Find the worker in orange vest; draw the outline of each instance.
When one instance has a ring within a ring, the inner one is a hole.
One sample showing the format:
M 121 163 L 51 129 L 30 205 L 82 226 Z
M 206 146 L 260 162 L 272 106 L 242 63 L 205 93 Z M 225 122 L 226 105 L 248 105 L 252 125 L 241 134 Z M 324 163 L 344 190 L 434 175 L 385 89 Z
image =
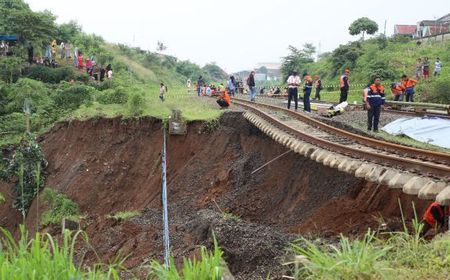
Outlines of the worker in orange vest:
M 403 101 L 403 93 L 405 89 L 401 84 L 402 83 L 392 83 L 391 86 L 391 91 L 393 95 L 394 101 Z
M 364 91 L 364 98 L 365 106 L 368 111 L 368 130 L 371 131 L 373 127 L 373 132 L 378 132 L 378 127 L 381 110 L 382 106 L 384 106 L 385 102 L 385 96 L 384 87 L 381 83 L 380 77 L 376 77 L 373 83 L 367 87 Z
M 230 96 L 227 91 L 227 90 L 223 91 L 222 91 L 220 96 L 218 100 L 216 101 L 222 109 L 227 108 L 231 105 L 231 100 Z
M 404 91 L 406 95 L 406 102 L 414 102 L 413 98 L 414 92 L 414 88 L 417 82 L 416 80 L 412 79 L 410 79 L 407 75 L 403 75 L 402 78 L 402 85 L 405 89 Z
M 347 69 L 345 69 L 344 73 L 340 78 L 340 99 L 339 103 L 341 103 L 345 101 L 347 101 L 347 97 L 349 89 L 349 77 L 350 71 L 347 67 Z
M 445 229 L 445 219 L 448 215 L 449 217 L 449 206 L 444 206 L 438 203 L 439 202 L 434 202 L 429 205 L 424 214 L 422 223 L 423 225 L 422 231 L 420 235 L 423 236 L 432 228 L 438 228 L 442 231 L 446 230 Z
M 303 90 L 304 96 L 303 94 L 304 111 L 307 112 L 311 112 L 310 100 L 310 96 L 312 89 L 313 85 L 313 81 L 310 75 L 309 74 L 305 74 L 303 78 L 304 78 L 304 86 Z

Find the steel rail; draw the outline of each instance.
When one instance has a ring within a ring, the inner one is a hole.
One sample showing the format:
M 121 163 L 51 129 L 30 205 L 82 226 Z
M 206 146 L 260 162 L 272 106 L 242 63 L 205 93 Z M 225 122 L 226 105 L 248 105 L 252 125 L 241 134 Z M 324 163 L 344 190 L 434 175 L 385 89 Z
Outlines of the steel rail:
M 233 100 L 249 104 L 254 104 L 276 110 L 280 110 L 312 126 L 318 127 L 322 130 L 331 134 L 342 136 L 350 139 L 358 143 L 385 151 L 394 153 L 403 156 L 407 156 L 412 158 L 427 159 L 425 160 L 441 163 L 450 166 L 450 153 L 446 153 L 426 150 L 411 147 L 384 141 L 363 136 L 338 128 L 332 126 L 310 117 L 278 106 L 261 103 L 256 103 L 236 98 Z
M 402 158 L 397 155 L 389 155 L 381 153 L 366 151 L 336 143 L 317 137 L 309 135 L 307 131 L 303 132 L 290 126 L 271 116 L 262 110 L 254 107 L 259 106 L 267 107 L 265 104 L 244 101 L 234 99 L 234 103 L 238 105 L 246 108 L 265 120 L 271 123 L 280 129 L 287 132 L 301 140 L 322 148 L 355 158 L 367 160 L 384 165 L 388 164 L 390 166 L 399 167 L 421 173 L 431 177 L 436 177 L 447 180 L 450 175 L 450 166 L 421 161 L 409 158 Z M 283 110 L 284 108 L 268 105 L 268 108 L 272 107 L 277 110 Z M 308 116 L 307 119 L 311 119 Z

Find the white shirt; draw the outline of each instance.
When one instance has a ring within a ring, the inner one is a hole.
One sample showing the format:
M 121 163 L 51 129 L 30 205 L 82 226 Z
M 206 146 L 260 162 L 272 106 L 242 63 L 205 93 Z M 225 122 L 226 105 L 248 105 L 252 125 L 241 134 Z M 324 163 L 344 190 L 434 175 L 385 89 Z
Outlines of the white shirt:
M 436 61 L 435 64 L 435 69 L 436 71 L 440 71 L 441 69 L 441 62 L 439 61 L 440 62 Z
M 110 80 L 112 77 L 112 73 L 113 75 L 112 70 L 110 70 L 107 72 L 107 76 Z
M 287 82 L 289 86 L 289 88 L 296 88 L 301 84 L 301 80 L 299 76 L 297 74 L 296 76 L 292 75 L 288 78 Z M 289 85 L 291 84 L 296 84 L 294 85 Z

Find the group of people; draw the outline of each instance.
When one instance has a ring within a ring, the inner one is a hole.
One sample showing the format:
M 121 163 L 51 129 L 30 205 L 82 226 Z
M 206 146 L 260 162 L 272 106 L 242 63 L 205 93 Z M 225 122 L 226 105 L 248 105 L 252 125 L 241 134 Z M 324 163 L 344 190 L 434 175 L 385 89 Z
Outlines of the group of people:
M 315 89 L 315 99 L 320 100 L 320 92 L 322 89 L 322 83 L 319 76 L 315 76 L 313 81 L 312 77 L 308 74 L 304 74 L 303 77 L 304 82 L 303 83 L 303 103 L 305 112 L 311 112 L 310 99 L 311 93 L 314 87 Z M 289 110 L 291 105 L 292 99 L 294 102 L 296 112 L 298 109 L 298 89 L 302 84 L 301 79 L 297 72 L 298 71 L 293 71 L 291 75 L 287 78 L 288 90 L 288 100 L 287 107 Z
M 416 79 L 419 80 L 423 78 L 426 80 L 428 80 L 430 76 L 430 64 L 429 59 L 430 58 L 427 57 L 423 58 L 418 58 L 417 60 L 415 73 L 416 75 Z M 441 62 L 439 57 L 437 57 L 435 62 L 434 65 L 434 71 L 433 76 L 439 76 L 441 72 L 442 66 Z
M 87 74 L 94 80 L 99 81 L 104 81 L 105 78 L 112 79 L 113 73 L 111 64 L 109 64 L 105 67 L 97 64 L 97 60 L 95 52 L 85 59 L 83 53 L 79 48 L 75 47 L 72 54 L 72 44 L 69 42 L 62 42 L 58 45 L 55 39 L 53 40 L 50 45 L 44 45 L 44 57 L 34 57 L 34 51 L 33 46 L 29 43 L 28 50 L 28 59 L 30 64 L 34 63 L 55 68 L 59 66 L 56 60 L 58 53 L 61 60 L 71 60 L 73 56 L 73 65 L 78 69 L 85 69 Z

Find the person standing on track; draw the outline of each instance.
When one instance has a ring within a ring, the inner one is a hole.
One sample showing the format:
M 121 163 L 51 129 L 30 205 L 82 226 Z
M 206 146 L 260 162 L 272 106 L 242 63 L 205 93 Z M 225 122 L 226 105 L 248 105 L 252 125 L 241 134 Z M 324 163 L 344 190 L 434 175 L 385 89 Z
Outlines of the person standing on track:
M 414 88 L 417 82 L 416 80 L 412 79 L 410 79 L 407 75 L 403 75 L 402 78 L 402 86 L 404 87 L 406 96 L 406 102 L 414 102 L 413 98 L 414 94 Z
M 320 77 L 317 75 L 316 74 L 314 78 L 315 80 L 315 95 L 314 100 L 319 100 L 319 102 L 321 98 L 320 95 L 320 91 L 321 91 L 323 87 L 322 88 L 322 83 Z
M 289 76 L 287 81 L 288 87 L 288 101 L 287 108 L 290 109 L 291 100 L 294 99 L 295 107 L 296 112 L 298 108 L 298 88 L 301 84 L 301 80 L 297 72 L 298 71 L 293 71 L 291 75 Z
M 339 103 L 341 103 L 348 100 L 347 99 L 347 98 L 349 90 L 349 77 L 350 71 L 347 67 L 347 69 L 345 69 L 344 73 L 340 78 L 340 99 Z
M 307 112 L 311 112 L 310 101 L 310 97 L 313 85 L 313 81 L 310 75 L 306 74 L 305 73 L 304 80 L 305 81 L 303 90 L 304 94 L 303 99 L 304 107 L 304 111 Z
M 247 84 L 249 88 L 250 94 L 250 101 L 253 101 L 254 103 L 256 96 L 256 92 L 255 81 L 254 74 L 255 76 L 255 71 L 251 71 L 251 72 L 247 79 Z
M 381 84 L 381 80 L 378 76 L 374 80 L 373 84 L 369 85 L 364 91 L 364 100 L 366 108 L 368 111 L 368 130 L 371 131 L 373 127 L 373 132 L 378 132 L 378 125 L 381 111 L 381 107 L 385 104 L 385 97 L 384 88 Z
M 230 95 L 234 97 L 235 96 L 236 88 L 236 82 L 234 76 L 230 76 L 230 78 L 227 82 L 227 88 L 230 94 Z

